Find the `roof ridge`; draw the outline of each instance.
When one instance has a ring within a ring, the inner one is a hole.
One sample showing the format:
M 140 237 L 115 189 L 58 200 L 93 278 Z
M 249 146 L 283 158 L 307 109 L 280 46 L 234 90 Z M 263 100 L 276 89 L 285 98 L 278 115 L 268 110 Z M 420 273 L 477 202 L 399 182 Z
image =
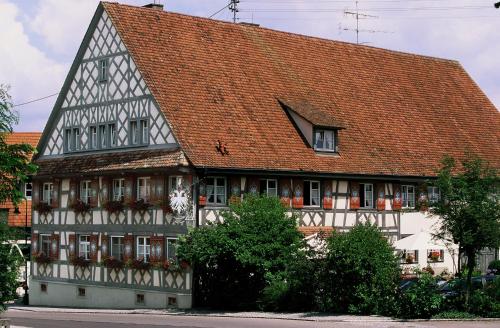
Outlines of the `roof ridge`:
M 199 16 L 191 15 L 183 13 L 168 11 L 161 11 L 157 10 L 153 13 L 163 14 L 186 17 L 195 20 L 208 21 L 214 23 L 240 27 L 238 28 L 255 29 L 260 29 L 274 33 L 285 34 L 294 37 L 316 40 L 327 43 L 339 43 L 351 47 L 358 47 L 371 50 L 387 52 L 407 56 L 425 58 L 431 60 L 456 64 L 461 63 L 457 60 L 439 57 L 414 53 L 398 50 L 390 49 L 379 47 L 354 43 L 340 40 L 335 40 L 322 37 L 308 35 L 304 34 L 278 30 L 267 27 L 243 24 L 236 24 L 231 22 Z M 103 4 L 108 5 L 129 7 L 138 10 L 144 10 L 151 13 L 151 8 L 148 8 L 115 2 L 102 1 Z

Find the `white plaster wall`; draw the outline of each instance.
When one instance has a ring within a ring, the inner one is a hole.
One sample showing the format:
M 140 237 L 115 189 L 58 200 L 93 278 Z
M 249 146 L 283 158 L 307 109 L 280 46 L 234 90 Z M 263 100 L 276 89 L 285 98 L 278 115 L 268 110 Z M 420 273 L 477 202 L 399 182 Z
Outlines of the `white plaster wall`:
M 417 233 L 421 231 L 428 231 L 432 232 L 438 227 L 439 221 L 437 217 L 430 217 L 427 213 L 417 212 L 407 212 L 409 213 L 401 212 L 401 235 L 409 235 Z

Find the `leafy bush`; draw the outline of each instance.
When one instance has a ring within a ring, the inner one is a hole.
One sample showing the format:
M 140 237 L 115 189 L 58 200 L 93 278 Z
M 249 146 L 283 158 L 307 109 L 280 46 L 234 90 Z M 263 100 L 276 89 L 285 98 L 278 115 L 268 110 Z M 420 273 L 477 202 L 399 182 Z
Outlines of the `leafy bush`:
M 12 246 L 8 241 L 18 238 L 15 231 L 0 219 L 0 312 L 2 312 L 5 308 L 4 304 L 9 301 L 13 300 L 17 297 L 16 290 L 18 286 L 18 282 L 17 280 L 19 267 L 22 263 L 23 259 L 18 252 L 12 250 Z
M 432 319 L 472 319 L 477 317 L 473 314 L 467 312 L 459 311 L 444 311 L 432 316 Z
M 470 297 L 469 304 L 470 312 L 479 316 L 484 317 L 488 317 L 494 310 L 495 300 L 484 290 L 474 290 Z
M 367 223 L 363 225 L 357 225 L 350 231 L 346 233 L 335 233 L 328 239 L 327 254 L 325 269 L 320 279 L 325 282 L 323 289 L 328 299 L 323 299 L 324 310 L 343 313 L 347 312 L 363 314 L 387 314 L 392 313 L 395 303 L 400 272 L 398 260 L 387 240 L 376 226 Z
M 302 234 L 296 229 L 296 218 L 288 216 L 285 209 L 277 198 L 246 196 L 244 201 L 239 204 L 232 204 L 230 210 L 222 213 L 224 222 L 216 225 L 203 227 L 190 231 L 186 238 L 180 239 L 177 255 L 180 259 L 187 260 L 192 264 L 195 279 L 194 283 L 197 291 L 195 301 L 198 306 L 208 306 L 214 308 L 239 309 L 276 308 L 282 305 L 292 287 L 295 277 L 290 277 L 291 267 L 299 258 L 304 256 L 304 243 Z
M 500 275 L 500 260 L 495 260 L 491 262 L 490 262 L 488 266 L 488 269 L 493 273 L 497 275 Z
M 436 279 L 427 273 L 423 273 L 420 277 L 418 281 L 403 292 L 400 293 L 399 302 L 399 317 L 406 318 L 430 318 L 438 313 L 441 308 L 443 299 L 436 287 Z

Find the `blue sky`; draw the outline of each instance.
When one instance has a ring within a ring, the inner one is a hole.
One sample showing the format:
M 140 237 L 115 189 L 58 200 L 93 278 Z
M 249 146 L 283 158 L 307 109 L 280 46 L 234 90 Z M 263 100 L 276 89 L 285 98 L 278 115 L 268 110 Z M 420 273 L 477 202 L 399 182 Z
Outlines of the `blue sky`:
M 372 46 L 426 55 L 458 60 L 496 106 L 500 107 L 500 10 L 493 7 L 494 0 L 365 0 L 358 3 L 361 12 L 374 16 L 360 20 L 360 29 L 369 31 L 360 33 L 360 41 Z M 59 92 L 98 2 L 94 0 L 0 0 L 0 20 L 2 24 L 0 35 L 0 84 L 9 84 L 13 103 L 18 104 Z M 355 33 L 349 30 L 356 26 L 356 20 L 343 11 L 355 11 L 355 1 L 347 0 L 240 0 L 239 21 L 253 22 L 269 28 L 348 42 L 356 42 Z M 45 125 L 56 98 L 51 97 L 41 101 L 16 107 L 20 115 L 20 124 L 15 127 L 15 131 L 41 131 Z M 224 7 L 230 0 L 162 0 L 166 10 L 199 16 L 207 17 Z M 231 20 L 232 14 L 226 9 L 217 14 L 214 19 Z M 148 4 L 149 0 L 119 0 L 119 2 L 135 5 Z

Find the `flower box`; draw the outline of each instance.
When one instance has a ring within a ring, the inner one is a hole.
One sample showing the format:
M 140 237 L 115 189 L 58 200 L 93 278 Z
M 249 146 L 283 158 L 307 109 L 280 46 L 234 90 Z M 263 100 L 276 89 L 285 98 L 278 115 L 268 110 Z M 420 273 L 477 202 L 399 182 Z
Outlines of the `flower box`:
M 52 261 L 52 259 L 43 252 L 39 252 L 34 255 L 34 261 L 39 264 L 50 264 Z
M 142 199 L 136 201 L 132 201 L 129 205 L 130 208 L 134 211 L 140 212 L 144 212 L 148 210 L 151 206 L 151 204 L 147 202 Z
M 90 212 L 91 206 L 91 205 L 80 200 L 76 200 L 75 202 L 70 205 L 70 208 L 75 212 L 73 213 L 79 214 L 86 213 Z
M 91 261 L 81 256 L 77 257 L 74 257 L 70 259 L 70 263 L 75 266 L 77 267 L 86 268 L 90 266 L 91 262 Z
M 122 269 L 125 265 L 125 263 L 123 261 L 119 260 L 114 257 L 108 257 L 104 259 L 103 263 L 105 267 L 109 269 L 113 269 L 117 270 Z
M 123 202 L 119 201 L 109 201 L 104 204 L 105 211 L 106 210 L 108 213 L 113 214 L 117 214 L 123 211 L 124 210 L 124 206 Z
M 35 204 L 33 208 L 36 211 L 41 215 L 46 215 L 52 212 L 53 207 L 44 202 L 40 202 L 36 204 Z
M 127 261 L 127 266 L 130 268 L 138 270 L 142 270 L 145 271 L 150 269 L 151 267 L 151 263 L 147 262 L 145 262 L 143 258 L 138 258 L 140 259 L 132 259 Z

